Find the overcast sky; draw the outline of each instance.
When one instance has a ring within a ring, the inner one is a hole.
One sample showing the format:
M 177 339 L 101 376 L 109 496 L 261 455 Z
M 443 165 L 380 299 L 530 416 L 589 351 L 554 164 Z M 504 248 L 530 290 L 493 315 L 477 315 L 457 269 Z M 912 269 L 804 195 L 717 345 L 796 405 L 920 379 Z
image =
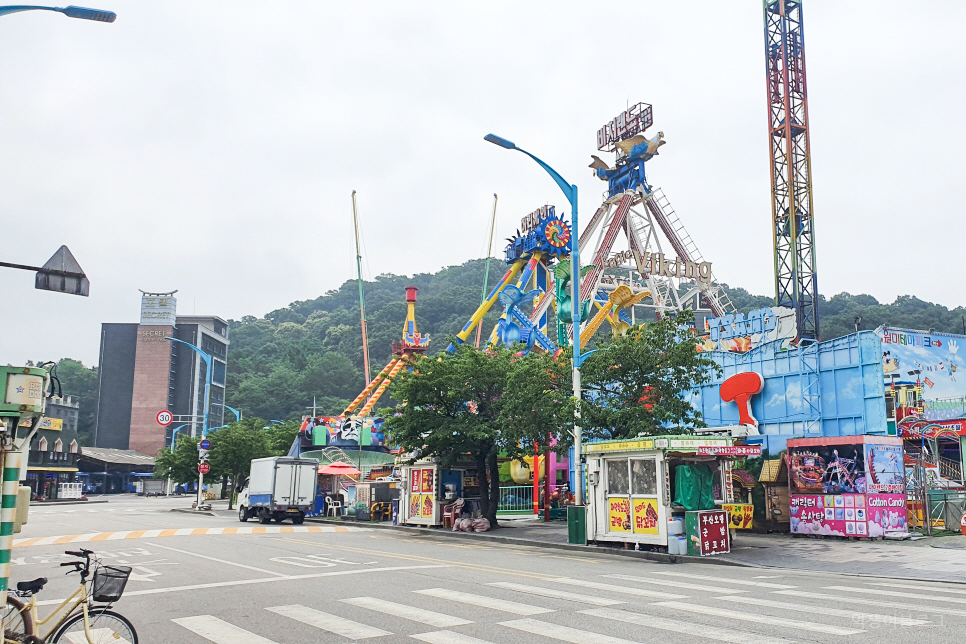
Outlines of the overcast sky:
M 605 186 L 587 168 L 598 128 L 635 101 L 650 102 L 667 143 L 648 168 L 650 182 L 663 189 L 720 280 L 763 294 L 774 293 L 763 27 L 761 1 L 505 2 L 309 2 L 88 0 L 119 14 L 115 24 L 89 23 L 42 11 L 0 18 L 0 260 L 39 265 L 66 243 L 92 280 L 89 299 L 34 290 L 32 273 L 0 268 L 5 315 L 0 326 L 0 363 L 69 357 L 97 363 L 100 322 L 137 322 L 140 290 L 178 290 L 179 312 L 239 318 L 318 296 L 354 277 L 350 193 L 358 191 L 367 276 L 432 271 L 482 255 L 493 193 L 499 193 L 498 251 L 524 215 L 542 204 L 565 202 L 555 185 L 531 160 L 482 141 L 492 131 L 539 155 L 580 187 L 582 222 L 589 221 Z M 950 306 L 966 305 L 962 265 L 965 38 L 966 3 L 805 1 L 805 24 L 819 283 L 821 293 L 869 293 L 884 302 L 906 293 Z

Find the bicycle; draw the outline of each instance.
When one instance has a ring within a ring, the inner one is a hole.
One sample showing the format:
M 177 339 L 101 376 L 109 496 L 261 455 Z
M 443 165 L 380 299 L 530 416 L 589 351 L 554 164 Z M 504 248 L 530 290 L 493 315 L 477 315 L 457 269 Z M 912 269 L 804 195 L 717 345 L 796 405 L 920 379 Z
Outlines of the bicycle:
M 3 617 L 3 644 L 138 644 L 137 633 L 132 623 L 125 617 L 110 609 L 113 603 L 120 599 L 131 571 L 130 567 L 104 565 L 90 550 L 82 549 L 78 551 L 66 551 L 66 555 L 84 559 L 59 564 L 74 568 L 66 574 L 77 572 L 80 576 L 79 587 L 45 618 L 39 619 L 36 596 L 48 581 L 43 577 L 30 581 L 18 582 L 16 590 L 8 594 Z M 99 603 L 107 605 L 94 605 L 94 601 Z M 91 586 L 88 593 L 88 578 Z

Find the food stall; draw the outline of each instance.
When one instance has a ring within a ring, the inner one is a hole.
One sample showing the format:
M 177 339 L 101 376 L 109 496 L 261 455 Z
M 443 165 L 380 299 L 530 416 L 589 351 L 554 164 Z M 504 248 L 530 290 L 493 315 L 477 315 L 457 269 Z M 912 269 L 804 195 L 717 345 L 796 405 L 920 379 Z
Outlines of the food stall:
M 676 554 L 716 554 L 730 549 L 728 513 L 721 507 L 733 502 L 731 466 L 734 459 L 761 455 L 760 445 L 736 445 L 738 439 L 726 436 L 700 437 L 689 435 L 668 435 L 588 443 L 584 447 L 587 476 L 587 541 L 592 542 L 621 542 L 638 546 L 655 546 Z
M 790 529 L 793 534 L 822 535 L 868 538 L 880 538 L 890 534 L 908 533 L 902 440 L 897 437 L 859 435 L 855 436 L 788 439 L 788 469 L 790 505 Z
M 456 465 L 446 469 L 441 468 L 434 460 L 419 460 L 415 464 L 401 466 L 402 481 L 399 492 L 399 509 L 398 524 L 404 524 L 430 526 L 442 526 L 442 510 L 444 505 L 453 503 L 458 498 L 464 498 L 463 516 L 468 516 L 479 512 L 480 483 L 476 467 L 469 465 L 464 466 Z

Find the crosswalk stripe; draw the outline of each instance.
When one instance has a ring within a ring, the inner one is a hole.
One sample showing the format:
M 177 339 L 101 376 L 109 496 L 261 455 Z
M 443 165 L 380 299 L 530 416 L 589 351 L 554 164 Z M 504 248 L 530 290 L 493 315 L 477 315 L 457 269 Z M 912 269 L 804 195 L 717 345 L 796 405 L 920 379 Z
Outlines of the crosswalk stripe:
M 357 640 L 393 634 L 387 631 L 300 605 L 295 605 L 280 606 L 267 608 L 268 611 L 296 620 L 303 623 L 353 640 Z
M 411 638 L 432 644 L 493 644 L 491 642 L 451 631 L 444 630 L 433 632 L 410 635 Z
M 808 631 L 839 635 L 853 635 L 865 632 L 861 629 L 851 628 L 763 615 L 743 612 L 675 601 L 659 602 L 652 604 L 669 608 L 706 615 L 792 628 L 796 628 Z
M 555 612 L 554 610 L 496 598 L 440 588 L 427 589 L 413 591 L 416 593 L 468 604 L 524 616 Z
M 612 592 L 652 598 L 671 599 L 684 599 L 689 596 L 671 594 L 660 591 L 652 591 L 641 589 L 634 587 L 628 587 L 602 583 L 579 579 L 563 578 L 556 578 L 549 581 L 571 585 L 579 586 Z
M 934 594 L 929 595 L 897 591 L 892 591 L 854 586 L 828 586 L 823 588 L 829 590 L 833 590 L 853 592 L 892 597 L 900 597 L 912 599 L 923 599 L 923 600 L 966 604 L 966 598 L 952 597 L 945 597 Z
M 216 644 L 276 644 L 275 642 L 229 623 L 211 615 L 200 615 L 191 617 L 172 619 L 175 623 Z
M 457 626 L 472 623 L 472 621 L 419 608 L 378 599 L 373 597 L 342 598 L 340 601 L 379 612 L 441 628 Z
M 651 574 L 685 578 L 708 581 L 716 581 L 734 584 L 776 589 L 792 589 L 798 587 L 793 585 L 780 584 L 765 582 L 727 578 L 713 576 L 671 572 L 654 572 Z
M 665 586 L 691 590 L 695 590 L 718 593 L 742 593 L 747 591 L 717 586 L 712 586 L 667 580 L 618 574 L 610 574 L 606 575 L 601 575 L 604 577 L 629 581 L 642 582 L 651 585 Z
M 688 622 L 683 620 L 679 621 L 651 615 L 616 609 L 603 608 L 578 611 L 579 613 L 602 618 L 618 623 L 630 623 L 652 628 L 737 644 L 747 644 L 751 642 L 758 644 L 792 644 L 789 640 L 765 636 L 758 634 Z
M 555 589 L 551 589 L 510 582 L 493 582 L 486 585 L 504 588 L 524 593 L 534 594 L 540 596 L 582 602 L 600 606 L 607 606 L 627 603 L 622 601 L 589 596 Z
M 785 610 L 815 613 L 855 619 L 861 619 L 880 624 L 889 624 L 901 626 L 915 626 L 927 624 L 929 621 L 884 614 L 865 613 L 851 610 L 826 607 L 819 607 L 803 604 L 768 600 L 756 597 L 729 595 L 715 598 L 719 600 L 749 604 L 756 606 L 765 606 Z
M 873 606 L 889 608 L 910 613 L 916 612 L 921 613 L 930 613 L 961 616 L 966 616 L 966 610 L 960 610 L 929 605 L 912 605 L 907 602 L 892 602 L 859 597 L 845 596 L 794 590 L 774 591 L 778 594 L 813 599 L 827 600 L 839 603 L 850 603 L 867 606 Z
M 920 590 L 927 590 L 935 592 L 942 592 L 956 594 L 966 594 L 966 589 L 958 588 L 960 589 L 947 588 L 935 585 L 917 584 L 889 583 L 875 583 L 869 582 L 868 585 L 873 586 L 881 586 Z
M 633 641 L 556 624 L 532 619 L 522 619 L 498 623 L 502 626 L 574 644 L 640 644 Z

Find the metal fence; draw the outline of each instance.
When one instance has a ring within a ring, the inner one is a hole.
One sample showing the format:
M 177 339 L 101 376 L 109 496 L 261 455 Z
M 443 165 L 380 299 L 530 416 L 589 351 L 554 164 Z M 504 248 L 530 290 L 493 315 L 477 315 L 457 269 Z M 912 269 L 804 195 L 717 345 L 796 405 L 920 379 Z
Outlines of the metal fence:
M 523 485 L 521 486 L 500 486 L 500 498 L 498 506 L 498 512 L 511 513 L 518 513 L 533 512 L 533 485 Z M 566 487 L 566 485 L 551 485 L 551 494 L 555 493 L 558 489 Z M 544 486 L 540 486 L 541 495 Z

